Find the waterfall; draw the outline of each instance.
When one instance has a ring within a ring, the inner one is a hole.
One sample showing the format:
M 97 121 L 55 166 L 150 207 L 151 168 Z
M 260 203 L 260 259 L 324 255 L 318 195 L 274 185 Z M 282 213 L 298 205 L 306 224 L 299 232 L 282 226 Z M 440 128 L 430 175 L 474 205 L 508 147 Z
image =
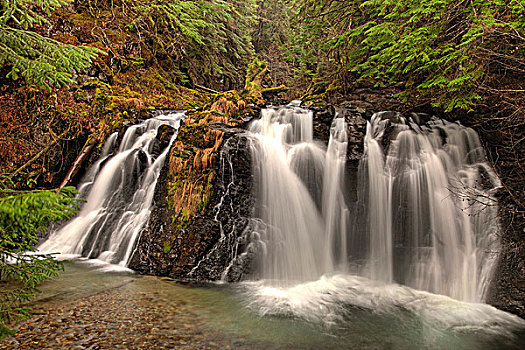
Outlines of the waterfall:
M 422 126 L 400 117 L 396 119 L 383 119 L 381 113 L 374 115 L 367 129 L 364 161 L 368 175 L 368 230 L 370 237 L 369 269 L 371 277 L 389 282 L 393 280 L 416 288 L 450 296 L 459 300 L 472 301 L 483 301 L 499 247 L 498 233 L 497 202 L 494 195 L 501 183 L 489 165 L 477 134 L 471 129 L 458 124 L 434 119 Z M 391 143 L 386 154 L 380 144 L 388 127 L 393 134 Z
M 263 232 L 258 232 L 260 252 L 259 276 L 265 279 L 284 281 L 312 281 L 325 274 L 356 272 L 371 279 L 389 283 L 397 283 L 466 301 L 482 301 L 486 294 L 499 249 L 496 191 L 502 185 L 487 161 L 476 132 L 459 124 L 432 119 L 419 126 L 417 114 L 408 119 L 383 113 L 376 114 L 368 124 L 358 178 L 359 198 L 357 203 L 347 203 L 344 192 L 347 139 L 347 126 L 344 119 L 337 116 L 333 120 L 327 149 L 313 139 L 312 112 L 295 106 L 263 109 L 261 119 L 251 123 L 249 134 L 255 180 L 256 217 L 265 224 Z
M 369 203 L 368 212 L 369 236 L 369 260 L 370 278 L 387 282 L 392 282 L 393 276 L 392 245 L 392 222 L 391 199 L 391 192 L 390 188 L 391 178 L 385 175 L 383 167 L 384 159 L 381 148 L 376 139 L 371 136 L 371 128 L 368 124 L 365 139 L 365 153 L 367 156 L 364 160 L 367 168 L 369 195 L 368 199 Z
M 315 279 L 327 272 L 346 269 L 346 216 L 348 211 L 344 202 L 341 189 L 344 160 L 346 153 L 346 127 L 344 119 L 335 119 L 331 132 L 331 140 L 327 151 L 313 140 L 313 112 L 301 108 L 287 107 L 278 110 L 266 109 L 262 111 L 262 118 L 252 123 L 249 136 L 254 167 L 257 207 L 257 216 L 266 223 L 264 232 L 260 234 L 262 256 L 260 264 L 260 275 L 264 278 L 283 281 L 301 281 Z
M 82 197 L 87 196 L 87 201 L 76 217 L 60 229 L 52 233 L 39 247 L 40 251 L 77 255 L 92 258 L 97 258 L 109 263 L 125 266 L 131 257 L 136 239 L 150 215 L 153 196 L 159 174 L 171 145 L 175 138 L 184 113 L 176 112 L 149 119 L 137 125 L 129 127 L 125 133 L 118 149 L 113 152 L 118 135 L 114 133 L 107 140 L 99 159 L 88 171 L 78 188 Z M 161 141 L 162 132 L 172 132 L 168 141 Z
M 346 124 L 343 118 L 335 118 L 332 124 L 330 132 L 330 137 L 326 154 L 325 168 L 323 182 L 322 211 L 325 227 L 325 238 L 329 245 L 326 254 L 328 266 L 336 266 L 341 271 L 346 270 L 347 260 L 348 255 L 347 250 L 347 233 L 349 213 L 345 203 L 342 191 L 342 185 L 344 181 L 344 167 L 346 162 L 347 142 L 347 137 Z

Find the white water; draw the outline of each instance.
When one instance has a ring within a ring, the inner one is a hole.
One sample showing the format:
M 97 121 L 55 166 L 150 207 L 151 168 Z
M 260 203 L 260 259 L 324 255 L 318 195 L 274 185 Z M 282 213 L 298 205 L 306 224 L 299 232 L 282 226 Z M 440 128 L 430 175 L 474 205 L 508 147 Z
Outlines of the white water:
M 343 348 L 480 348 L 486 341 L 496 348 L 519 348 L 520 336 L 525 328 L 525 320 L 483 303 L 499 250 L 497 204 L 493 194 L 501 184 L 487 163 L 478 138 L 473 130 L 458 125 L 435 120 L 425 127 L 401 124 L 394 126 L 393 140 L 385 156 L 381 140 L 388 124 L 376 115 L 368 127 L 358 185 L 362 199 L 348 207 L 344 197 L 346 150 L 346 126 L 343 119 L 335 118 L 327 151 L 310 139 L 297 138 L 309 127 L 311 118 L 307 110 L 287 108 L 263 110 L 261 120 L 254 122 L 251 128 L 252 151 L 260 220 L 265 224 L 258 227 L 263 252 L 259 267 L 261 280 L 241 282 L 237 288 L 244 297 L 245 306 L 262 317 L 274 320 L 301 319 L 323 327 L 326 332 L 341 331 L 337 336 L 342 337 L 355 331 L 368 334 L 369 341 L 360 344 L 346 343 Z M 390 337 L 376 333 L 379 323 L 398 328 Z M 470 334 L 476 341 L 469 345 L 454 340 Z M 366 215 L 348 220 L 362 211 L 349 209 L 362 206 Z M 399 337 L 407 337 L 407 344 L 398 346 Z M 446 333 L 451 335 L 451 343 L 442 340 Z M 366 228 L 352 227 L 351 221 Z
M 346 126 L 343 119 L 335 119 L 328 151 L 313 141 L 312 111 L 291 107 L 277 110 L 269 109 L 262 110 L 262 118 L 251 125 L 249 137 L 251 141 L 251 145 L 256 183 L 258 216 L 266 223 L 266 230 L 261 233 L 260 242 L 262 254 L 260 265 L 260 277 L 282 281 L 301 281 L 319 278 L 324 273 L 337 270 L 345 271 L 346 251 L 346 216 L 348 211 L 342 197 L 341 186 L 344 161 L 346 153 Z
M 376 114 L 369 123 L 365 143 L 365 154 L 362 180 L 368 181 L 368 192 L 364 199 L 368 202 L 369 262 L 370 278 L 389 282 L 396 281 L 415 288 L 449 296 L 459 300 L 478 302 L 484 300 L 499 248 L 497 209 L 494 191 L 501 186 L 498 178 L 487 163 L 483 149 L 475 132 L 458 124 L 434 120 L 424 127 L 402 121 L 397 124 L 381 119 L 381 114 Z M 379 143 L 388 124 L 396 135 L 386 155 Z
M 118 134 L 111 135 L 105 145 L 100 158 L 87 173 L 84 182 L 79 185 L 80 195 L 87 195 L 87 201 L 77 216 L 59 230 L 51 233 L 50 237 L 39 246 L 39 250 L 45 252 L 56 252 L 69 256 L 74 255 L 95 258 L 108 263 L 126 266 L 132 254 L 135 242 L 150 215 L 154 191 L 158 177 L 170 147 L 160 150 L 155 150 L 158 145 L 156 139 L 158 128 L 166 124 L 177 130 L 184 113 L 178 112 L 149 119 L 142 123 L 128 128 L 117 152 L 113 154 L 111 152 Z M 176 138 L 176 130 L 169 144 Z
M 392 317 L 394 322 L 407 325 L 413 317 L 421 321 L 419 328 L 438 333 L 445 330 L 465 334 L 469 332 L 480 334 L 497 334 L 512 338 L 514 332 L 525 329 L 525 320 L 485 304 L 461 302 L 446 296 L 434 294 L 395 284 L 388 284 L 349 274 L 326 275 L 317 280 L 283 287 L 268 281 L 243 282 L 238 288 L 244 294 L 247 307 L 262 316 L 280 316 L 295 317 L 328 327 L 351 327 L 353 323 L 364 322 L 374 315 L 387 318 Z
M 345 120 L 335 117 L 327 150 L 313 140 L 312 112 L 290 105 L 279 109 L 263 109 L 261 119 L 252 123 L 249 136 L 254 167 L 257 216 L 266 226 L 259 239 L 260 252 L 259 277 L 289 286 L 293 282 L 312 281 L 327 273 L 357 273 L 370 279 L 387 283 L 397 282 L 414 288 L 448 296 L 464 301 L 479 302 L 484 300 L 499 250 L 496 192 L 500 182 L 486 161 L 478 136 L 473 130 L 457 124 L 434 120 L 423 126 L 401 120 L 396 124 L 376 114 L 368 126 L 359 178 L 360 198 L 356 205 L 364 215 L 357 217 L 359 210 L 350 211 L 345 200 L 344 189 L 347 140 Z M 382 139 L 387 131 L 392 133 L 386 143 Z M 388 154 L 384 153 L 382 144 L 390 144 Z

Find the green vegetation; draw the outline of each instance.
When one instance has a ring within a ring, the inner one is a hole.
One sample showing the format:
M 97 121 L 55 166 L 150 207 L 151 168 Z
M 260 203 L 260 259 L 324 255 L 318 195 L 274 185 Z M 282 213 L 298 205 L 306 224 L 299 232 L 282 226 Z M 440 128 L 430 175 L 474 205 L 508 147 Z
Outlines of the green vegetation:
M 29 315 L 23 304 L 35 297 L 35 292 L 38 292 L 37 286 L 43 281 L 57 275 L 62 268 L 62 264 L 53 259 L 52 255 L 33 255 L 34 247 L 38 242 L 38 235 L 43 235 L 51 223 L 67 219 L 74 215 L 78 206 L 78 200 L 74 198 L 75 191 L 74 187 L 65 187 L 58 191 L 32 191 L 28 192 L 0 189 L 0 333 L 0 337 L 12 334 L 7 325 Z
M 300 69 L 327 85 L 337 80 L 343 87 L 354 79 L 367 80 L 376 85 L 401 84 L 405 90 L 401 97 L 416 103 L 429 103 L 446 111 L 457 109 L 470 109 L 484 98 L 501 89 L 502 84 L 513 86 L 516 78 L 523 79 L 525 63 L 525 2 L 521 0 L 420 0 L 385 0 L 351 1 L 325 0 L 321 1 L 297 0 L 295 4 L 298 12 L 298 26 L 289 51 L 290 57 L 298 61 Z
M 62 43 L 40 34 L 39 31 L 43 31 L 42 26 L 49 24 L 48 19 L 43 14 L 47 14 L 72 0 L 0 0 L 0 66 L 8 66 L 7 77 L 17 80 L 19 76 L 24 78 L 30 83 L 49 90 L 53 86 L 58 86 L 73 82 L 72 75 L 75 71 L 84 70 L 90 66 L 93 58 L 104 51 L 95 48 Z
M 293 28 L 291 21 L 293 14 L 289 0 L 258 0 L 256 17 L 257 21 L 251 35 L 255 51 L 258 58 L 268 63 L 271 77 L 276 85 L 286 84 L 290 84 L 292 74 L 293 62 L 286 60 L 285 54 L 290 40 L 292 40 Z
M 133 7 L 134 19 L 130 26 L 132 30 L 143 33 L 153 41 L 152 47 L 159 52 L 165 52 L 171 59 L 182 84 L 190 82 L 230 88 L 237 86 L 241 83 L 245 68 L 250 61 L 253 54 L 253 49 L 249 33 L 254 19 L 255 1 L 230 1 L 216 0 L 182 1 L 154 0 Z

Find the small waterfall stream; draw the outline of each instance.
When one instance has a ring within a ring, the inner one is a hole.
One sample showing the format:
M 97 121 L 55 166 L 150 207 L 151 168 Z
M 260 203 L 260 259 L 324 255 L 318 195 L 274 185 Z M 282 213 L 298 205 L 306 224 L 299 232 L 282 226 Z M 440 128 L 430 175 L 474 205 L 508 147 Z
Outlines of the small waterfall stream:
M 250 132 L 251 148 L 256 180 L 257 214 L 267 225 L 260 242 L 263 251 L 260 266 L 260 276 L 267 279 L 283 281 L 301 281 L 319 278 L 322 274 L 338 270 L 345 270 L 346 252 L 346 220 L 348 211 L 343 199 L 341 188 L 344 161 L 346 153 L 346 125 L 343 118 L 335 119 L 331 131 L 331 139 L 327 150 L 320 144 L 313 141 L 312 112 L 308 110 L 292 107 L 278 109 L 266 109 L 262 111 L 262 118 L 251 125 Z
M 129 260 L 137 238 L 150 215 L 153 195 L 159 174 L 171 145 L 175 138 L 184 113 L 178 112 L 155 117 L 128 128 L 123 137 L 118 150 L 114 151 L 117 134 L 111 135 L 106 142 L 99 160 L 92 166 L 79 186 L 80 195 L 88 200 L 77 216 L 60 229 L 51 233 L 50 237 L 39 246 L 39 251 L 50 252 L 59 252 L 66 255 L 75 255 L 98 259 L 109 263 L 126 266 Z M 161 130 L 173 134 L 167 142 L 160 142 L 158 138 Z

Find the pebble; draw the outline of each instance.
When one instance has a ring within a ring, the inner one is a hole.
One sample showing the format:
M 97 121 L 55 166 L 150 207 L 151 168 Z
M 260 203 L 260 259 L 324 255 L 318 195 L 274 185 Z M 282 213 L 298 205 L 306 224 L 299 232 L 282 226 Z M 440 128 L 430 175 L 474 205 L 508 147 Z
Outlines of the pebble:
M 163 295 L 157 295 L 153 298 L 147 294 L 134 292 L 131 288 L 124 287 L 107 291 L 71 301 L 65 304 L 55 305 L 48 303 L 33 305 L 32 318 L 18 325 L 17 335 L 0 340 L 0 349 L 159 349 L 182 348 L 188 349 L 265 348 L 262 344 L 239 343 L 224 334 L 214 333 L 205 328 L 206 320 L 188 310 L 186 303 L 163 299 Z

